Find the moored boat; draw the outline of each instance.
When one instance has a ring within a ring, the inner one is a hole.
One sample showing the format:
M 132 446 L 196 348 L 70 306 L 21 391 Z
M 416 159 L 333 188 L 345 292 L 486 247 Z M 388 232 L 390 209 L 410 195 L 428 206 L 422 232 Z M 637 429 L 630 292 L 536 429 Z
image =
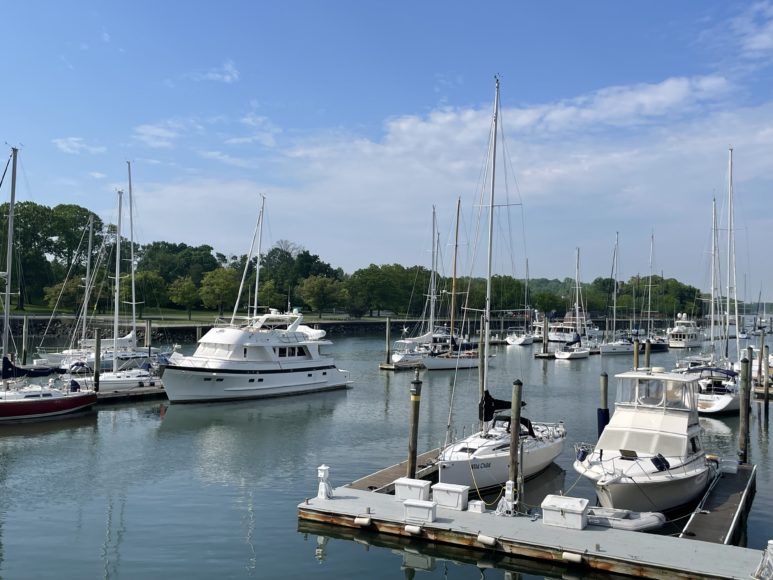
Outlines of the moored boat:
M 697 403 L 698 377 L 683 373 L 671 373 L 656 369 L 631 371 L 618 375 L 618 392 L 614 415 L 604 429 L 596 446 L 579 445 L 573 467 L 579 473 L 592 481 L 601 506 L 638 511 L 664 511 L 698 500 L 718 470 L 716 463 L 708 459 L 702 446 Z

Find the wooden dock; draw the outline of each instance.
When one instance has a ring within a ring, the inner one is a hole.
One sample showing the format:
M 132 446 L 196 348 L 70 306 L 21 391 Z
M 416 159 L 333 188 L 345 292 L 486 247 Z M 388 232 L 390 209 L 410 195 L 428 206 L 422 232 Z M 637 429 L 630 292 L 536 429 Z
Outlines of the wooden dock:
M 380 493 L 394 493 L 394 481 L 401 477 L 405 477 L 407 472 L 407 461 L 388 467 L 377 472 L 352 482 L 349 486 L 355 489 Z M 439 453 L 439 449 L 434 449 L 417 456 L 417 472 L 416 477 L 420 479 L 433 479 L 433 474 L 437 472 L 437 465 L 434 460 L 436 459 Z
M 402 462 L 316 497 L 307 499 L 298 506 L 299 529 L 327 535 L 326 528 L 344 530 L 333 534 L 365 541 L 369 538 L 395 538 L 386 541 L 434 547 L 454 555 L 455 559 L 477 560 L 483 557 L 529 565 L 538 569 L 555 569 L 584 567 L 603 572 L 650 578 L 750 578 L 760 565 L 765 552 L 732 545 L 742 531 L 744 519 L 753 500 L 756 471 L 754 466 L 740 465 L 735 473 L 726 469 L 710 488 L 679 538 L 592 525 L 580 529 L 546 524 L 539 516 L 502 516 L 490 510 L 459 510 L 434 503 L 432 516 L 419 521 L 409 518 L 407 509 L 394 494 L 394 480 L 406 475 L 406 462 Z M 432 479 L 437 470 L 434 460 L 438 452 L 436 448 L 417 457 L 417 479 Z
M 756 489 L 756 466 L 740 464 L 736 473 L 723 472 L 714 482 L 704 498 L 690 518 L 679 537 L 689 539 L 722 544 L 733 544 L 737 542 L 741 528 L 747 514 Z
M 108 404 L 115 404 L 140 400 L 167 399 L 167 396 L 163 386 L 150 386 L 146 387 L 140 387 L 128 390 L 116 391 L 100 390 L 97 394 L 97 405 Z

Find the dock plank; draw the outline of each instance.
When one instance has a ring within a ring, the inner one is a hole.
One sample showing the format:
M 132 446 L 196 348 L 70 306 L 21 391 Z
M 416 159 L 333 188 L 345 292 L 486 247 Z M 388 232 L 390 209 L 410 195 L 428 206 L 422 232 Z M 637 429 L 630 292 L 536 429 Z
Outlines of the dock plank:
M 407 468 L 407 460 L 403 462 L 383 469 L 377 472 L 357 480 L 346 486 L 356 489 L 366 491 L 374 491 L 384 493 L 390 493 L 394 491 L 394 481 L 399 478 L 406 476 Z M 439 449 L 434 449 L 421 454 L 417 456 L 417 478 L 429 479 L 434 472 L 437 471 L 437 466 L 434 460 L 439 455 Z
M 689 539 L 722 544 L 732 543 L 737 527 L 737 523 L 747 510 L 746 503 L 751 499 L 756 479 L 756 467 L 748 464 L 740 464 L 737 473 L 722 473 L 712 488 L 707 494 L 699 510 L 695 511 L 680 536 Z

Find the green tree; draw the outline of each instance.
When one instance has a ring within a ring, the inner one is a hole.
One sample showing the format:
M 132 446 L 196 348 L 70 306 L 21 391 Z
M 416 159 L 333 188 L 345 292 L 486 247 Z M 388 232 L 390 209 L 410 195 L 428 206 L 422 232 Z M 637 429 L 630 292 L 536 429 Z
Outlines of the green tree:
M 167 242 L 152 242 L 151 244 L 141 246 L 137 253 L 139 261 L 137 271 L 156 271 L 168 284 L 179 277 L 190 276 L 195 284 L 200 284 L 205 273 L 214 270 L 221 266 L 213 254 L 213 247 L 206 245 L 192 247 L 185 244 L 175 244 Z
M 323 309 L 337 305 L 340 299 L 342 286 L 341 282 L 326 277 L 311 275 L 303 280 L 298 291 L 299 295 L 313 310 L 317 310 L 320 318 L 322 317 Z
M 236 300 L 239 284 L 239 277 L 236 270 L 228 268 L 218 268 L 205 274 L 199 291 L 200 297 L 205 307 L 210 308 L 217 308 L 220 316 L 224 315 L 224 309 L 226 305 L 233 306 Z
M 45 303 L 52 311 L 56 311 L 60 309 L 69 309 L 73 315 L 77 315 L 83 301 L 84 295 L 84 289 L 79 280 L 74 278 L 44 288 L 44 299 Z
M 167 291 L 170 300 L 174 303 L 185 308 L 188 315 L 188 320 L 191 320 L 191 312 L 193 307 L 200 302 L 198 289 L 189 275 L 184 277 L 179 277 L 170 284 Z

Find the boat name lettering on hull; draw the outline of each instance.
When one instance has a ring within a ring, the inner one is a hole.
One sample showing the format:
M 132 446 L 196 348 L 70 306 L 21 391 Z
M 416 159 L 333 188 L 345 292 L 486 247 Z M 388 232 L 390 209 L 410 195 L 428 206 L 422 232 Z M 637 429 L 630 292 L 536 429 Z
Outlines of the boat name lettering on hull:
M 471 464 L 471 468 L 474 469 L 487 469 L 491 467 L 491 463 L 489 462 L 487 463 Z

